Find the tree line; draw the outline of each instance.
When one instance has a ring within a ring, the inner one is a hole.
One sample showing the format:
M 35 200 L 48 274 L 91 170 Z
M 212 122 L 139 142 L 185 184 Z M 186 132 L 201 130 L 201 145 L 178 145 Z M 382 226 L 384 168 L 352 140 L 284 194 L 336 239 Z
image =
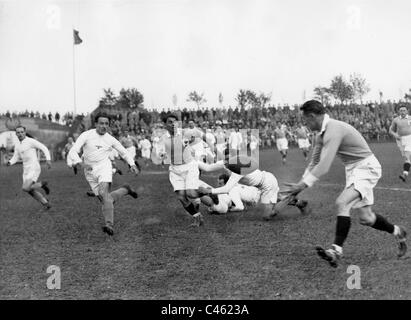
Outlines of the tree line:
M 362 104 L 364 97 L 370 92 L 370 87 L 365 78 L 359 74 L 355 73 L 350 75 L 348 80 L 341 74 L 334 77 L 331 81 L 329 86 L 316 86 L 314 89 L 314 97 L 326 105 L 331 103 L 332 99 L 340 104 L 353 103 L 358 101 Z M 100 106 L 111 106 L 133 108 L 144 107 L 144 95 L 135 88 L 121 89 L 117 96 L 111 88 L 103 89 L 104 94 L 99 103 Z M 240 109 L 253 107 L 262 108 L 266 107 L 270 102 L 272 97 L 272 93 L 256 92 L 249 89 L 240 89 L 235 98 L 237 105 Z M 204 92 L 200 92 L 193 90 L 188 93 L 186 101 L 193 103 L 200 109 L 207 101 Z M 178 103 L 178 99 L 176 93 L 172 97 L 172 104 L 176 107 Z M 224 97 L 220 91 L 218 98 L 220 106 L 223 106 Z M 411 99 L 411 90 L 408 97 L 406 93 L 406 98 Z

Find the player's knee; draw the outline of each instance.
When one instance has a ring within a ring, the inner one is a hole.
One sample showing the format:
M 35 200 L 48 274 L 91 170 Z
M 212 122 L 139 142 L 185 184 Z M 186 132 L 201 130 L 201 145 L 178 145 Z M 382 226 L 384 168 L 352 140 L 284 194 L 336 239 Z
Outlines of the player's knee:
M 367 226 L 371 226 L 374 225 L 376 218 L 375 214 L 370 210 L 364 209 L 360 209 L 359 212 L 360 224 Z
M 31 190 L 31 185 L 33 184 L 29 183 L 25 183 L 24 185 L 23 183 L 22 190 L 25 192 L 30 192 Z
M 347 211 L 347 205 L 346 201 L 342 198 L 337 198 L 335 204 L 337 208 L 337 211 L 340 213 Z
M 187 201 L 186 195 L 184 191 L 176 191 L 175 193 L 177 197 L 178 200 L 183 201 L 181 202 Z
M 198 192 L 197 194 L 196 190 L 186 190 L 186 196 L 190 198 L 198 198 Z

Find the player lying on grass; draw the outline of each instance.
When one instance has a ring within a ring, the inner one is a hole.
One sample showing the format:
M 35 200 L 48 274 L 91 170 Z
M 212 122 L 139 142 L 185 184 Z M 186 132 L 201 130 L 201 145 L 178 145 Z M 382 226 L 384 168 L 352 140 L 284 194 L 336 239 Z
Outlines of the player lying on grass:
M 207 206 L 210 213 L 223 214 L 229 211 L 233 212 L 236 211 L 245 211 L 245 205 L 255 206 L 259 202 L 261 194 L 260 190 L 255 187 L 238 184 L 225 194 L 218 194 L 217 197 L 210 197 L 209 195 L 205 195 L 201 197 L 201 202 Z M 224 186 L 229 179 L 229 175 L 224 173 L 224 174 L 219 175 L 217 183 L 219 187 Z M 205 188 L 213 188 L 205 182 L 201 181 L 200 183 L 200 187 Z
M 244 155 L 240 155 L 231 157 L 228 149 L 225 150 L 225 160 L 217 162 L 213 168 L 215 170 L 224 169 L 229 176 L 227 183 L 223 186 L 216 188 L 209 188 L 199 187 L 200 194 L 205 195 L 210 194 L 214 195 L 221 194 L 227 194 L 239 183 L 248 186 L 256 187 L 260 192 L 259 208 L 262 212 L 262 215 L 265 220 L 271 220 L 278 212 L 278 207 L 276 207 L 279 189 L 277 180 L 273 174 L 269 172 L 258 170 L 258 162 L 255 158 Z M 286 204 L 296 205 L 300 210 L 304 211 L 307 205 L 307 201 L 292 201 L 288 198 Z M 280 207 L 282 208 L 285 203 L 281 203 Z M 208 169 L 209 172 L 213 169 Z
M 393 224 L 379 214 L 374 213 L 372 206 L 374 202 L 373 190 L 381 176 L 381 166 L 361 134 L 352 126 L 344 122 L 332 119 L 325 113 L 325 109 L 321 103 L 312 99 L 303 104 L 301 108 L 305 122 L 310 129 L 317 132 L 311 161 L 299 183 L 295 184 L 289 184 L 289 194 L 296 194 L 311 186 L 328 172 L 335 156 L 338 155 L 344 164 L 346 173 L 346 187 L 336 200 L 337 210 L 337 222 L 334 242 L 330 249 L 325 250 L 317 246 L 317 251 L 320 257 L 328 261 L 332 266 L 336 267 L 339 259 L 343 256 L 343 245 L 348 235 L 351 224 L 350 209 L 358 209 L 361 224 L 392 234 L 397 240 L 399 249 L 398 257 L 404 256 L 407 250 L 406 239 L 406 232 L 404 228 Z
M 110 159 L 113 148 L 126 160 L 134 174 L 138 174 L 139 170 L 125 148 L 121 144 L 121 143 L 107 132 L 109 127 L 109 116 L 105 114 L 98 114 L 95 119 L 96 123 L 96 128 L 82 133 L 78 138 L 68 155 L 68 165 L 83 165 L 85 177 L 94 193 L 98 197 L 102 204 L 102 211 L 105 221 L 104 232 L 111 236 L 114 234 L 113 224 L 114 222 L 114 203 L 118 201 L 123 196 L 127 194 L 137 199 L 137 193 L 127 184 L 126 184 L 114 191 L 110 192 L 112 180 L 112 163 Z M 83 149 L 83 160 L 78 156 Z
M 16 129 L 16 134 L 19 141 L 15 146 L 13 157 L 7 163 L 8 166 L 15 164 L 20 158 L 23 163 L 23 179 L 22 190 L 26 192 L 36 200 L 41 203 L 46 210 L 50 209 L 49 201 L 42 195 L 41 190 L 43 190 L 47 195 L 50 191 L 46 181 L 38 182 L 37 181 L 41 173 L 41 167 L 37 155 L 37 150 L 41 150 L 44 154 L 46 158 L 46 162 L 49 169 L 51 168 L 51 158 L 50 153 L 46 146 L 34 139 L 26 136 L 26 128 L 22 126 L 18 126 Z

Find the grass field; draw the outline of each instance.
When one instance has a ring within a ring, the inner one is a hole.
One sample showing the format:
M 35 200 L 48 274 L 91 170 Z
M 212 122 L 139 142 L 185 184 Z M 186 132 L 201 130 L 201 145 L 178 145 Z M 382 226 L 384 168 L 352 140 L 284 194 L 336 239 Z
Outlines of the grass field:
M 254 211 L 217 216 L 205 214 L 205 227 L 198 229 L 190 228 L 191 219 L 183 210 L 173 195 L 167 172 L 151 166 L 137 178 L 131 175 L 115 176 L 114 187 L 126 181 L 137 187 L 144 187 L 137 200 L 125 196 L 115 207 L 115 236 L 111 238 L 102 233 L 103 219 L 97 199 L 87 197 L 88 186 L 82 174 L 75 176 L 63 162 L 55 163 L 51 170 L 43 169 L 41 178 L 48 181 L 52 189 L 50 197 L 53 208 L 48 212 L 43 212 L 41 206 L 21 191 L 21 166 L 0 167 L 0 299 L 411 299 L 411 259 L 396 259 L 396 243 L 392 236 L 360 225 L 355 217 L 344 249 L 345 257 L 336 270 L 315 256 L 315 245 L 329 246 L 333 240 L 335 223 L 334 201 L 344 184 L 344 172 L 340 161 L 336 160 L 330 172 L 314 187 L 304 192 L 301 197 L 310 201 L 313 211 L 310 216 L 301 216 L 292 208 L 272 221 L 266 222 Z M 397 179 L 402 167 L 402 160 L 395 143 L 371 145 L 383 167 L 383 176 L 375 191 L 376 211 L 386 216 L 393 222 L 409 228 L 411 224 L 411 186 Z M 284 181 L 297 181 L 306 167 L 302 155 L 297 149 L 292 149 L 286 166 L 282 166 L 279 153 L 275 151 L 260 151 L 260 167 L 275 174 L 280 183 Z M 49 275 L 45 272 L 50 264 L 61 268 L 61 290 L 47 290 L 46 282 Z M 349 290 L 346 284 L 348 278 L 347 267 L 353 264 L 361 267 L 361 290 Z M 213 181 L 211 174 L 205 180 Z

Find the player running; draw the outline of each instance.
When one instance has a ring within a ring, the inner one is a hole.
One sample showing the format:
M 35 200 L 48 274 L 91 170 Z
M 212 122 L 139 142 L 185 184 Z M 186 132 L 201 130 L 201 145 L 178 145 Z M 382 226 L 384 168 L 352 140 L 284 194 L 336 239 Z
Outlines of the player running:
M 404 256 L 407 250 L 406 239 L 406 232 L 404 228 L 390 223 L 387 219 L 371 210 L 374 200 L 373 190 L 381 176 L 381 166 L 361 134 L 353 127 L 347 123 L 330 118 L 322 104 L 314 99 L 304 103 L 301 109 L 308 128 L 317 133 L 311 162 L 307 168 L 299 184 L 290 184 L 290 194 L 297 194 L 306 188 L 311 187 L 320 178 L 328 172 L 335 156 L 339 156 L 345 166 L 346 176 L 346 187 L 336 200 L 337 210 L 337 223 L 334 243 L 330 249 L 325 250 L 317 246 L 317 252 L 319 256 L 329 262 L 331 266 L 336 267 L 339 259 L 343 256 L 342 246 L 349 233 L 351 222 L 350 213 L 351 209 L 358 209 L 360 217 L 360 223 L 378 230 L 387 232 L 394 235 L 397 240 L 399 248 L 398 257 Z
M 298 146 L 302 151 L 306 162 L 308 159 L 308 155 L 310 146 L 309 137 L 309 130 L 301 123 L 299 123 L 299 125 L 295 132 L 298 144 Z
M 145 135 L 138 143 L 138 149 L 142 150 L 141 151 L 141 155 L 146 166 L 150 165 L 149 164 L 149 160 L 151 159 L 151 148 L 152 146 L 148 135 Z
M 124 134 L 120 137 L 119 141 L 126 150 L 130 157 L 133 159 L 134 163 L 140 172 L 140 167 L 137 161 L 135 160 L 136 156 L 136 147 L 138 143 L 137 139 L 133 136 L 130 135 L 129 132 L 128 128 L 126 128 L 123 133 Z
M 51 208 L 49 201 L 43 195 L 40 190 L 42 189 L 47 194 L 51 193 L 46 181 L 38 182 L 37 181 L 41 173 L 41 167 L 37 155 L 37 150 L 41 150 L 44 154 L 46 158 L 46 163 L 49 170 L 51 167 L 51 158 L 49 150 L 45 145 L 34 139 L 26 136 L 26 128 L 23 126 L 16 126 L 16 134 L 19 141 L 14 147 L 14 153 L 11 159 L 7 162 L 7 166 L 14 165 L 20 158 L 23 163 L 23 179 L 22 190 L 26 192 L 36 200 L 41 203 L 46 210 Z
M 274 134 L 276 141 L 276 145 L 282 156 L 282 163 L 285 164 L 286 162 L 287 155 L 288 145 L 287 135 L 290 135 L 290 133 L 287 129 L 286 125 L 282 124 L 281 127 L 278 123 L 277 126 L 275 130 L 274 129 Z
M 407 108 L 403 105 L 399 110 L 399 116 L 394 119 L 390 127 L 389 132 L 396 140 L 400 151 L 404 159 L 403 172 L 399 177 L 404 183 L 408 177 L 411 165 L 411 118 L 409 117 Z
M 112 163 L 110 157 L 114 148 L 128 164 L 134 174 L 138 174 L 139 171 L 130 155 L 120 142 L 108 133 L 109 123 L 110 117 L 105 114 L 98 114 L 95 118 L 96 124 L 96 128 L 83 132 L 78 138 L 68 155 L 68 165 L 77 165 L 82 164 L 84 168 L 84 174 L 92 190 L 102 203 L 102 211 L 105 221 L 104 232 L 111 236 L 114 235 L 113 222 L 114 224 L 114 203 L 120 200 L 121 197 L 128 194 L 134 198 L 138 197 L 137 193 L 127 184 L 125 184 L 116 190 L 111 192 L 110 191 L 112 180 Z M 83 150 L 83 161 L 78 154 Z

